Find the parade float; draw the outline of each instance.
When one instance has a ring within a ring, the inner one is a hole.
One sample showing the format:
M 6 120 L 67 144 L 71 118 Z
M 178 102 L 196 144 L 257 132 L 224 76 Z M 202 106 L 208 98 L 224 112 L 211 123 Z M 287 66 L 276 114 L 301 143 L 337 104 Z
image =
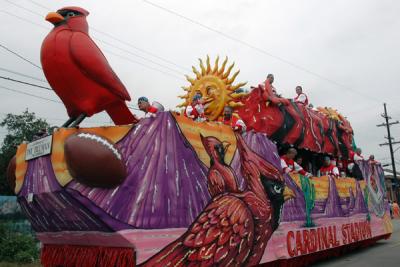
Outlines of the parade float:
M 187 76 L 188 86 L 184 87 L 183 106 L 187 106 L 194 95 L 200 92 L 204 98 L 206 121 L 196 122 L 178 112 L 158 112 L 155 116 L 138 120 L 124 107 L 129 95 L 97 47 L 87 34 L 86 10 L 69 6 L 49 15 L 45 18 L 56 26 L 45 39 L 42 48 L 42 64 L 47 80 L 66 105 L 70 119 L 65 126 L 72 123 L 74 127 L 61 127 L 49 135 L 28 144 L 21 144 L 8 169 L 8 177 L 20 204 L 41 243 L 41 261 L 44 266 L 223 266 L 305 266 L 317 260 L 342 254 L 356 248 L 370 245 L 378 240 L 391 237 L 392 228 L 387 202 L 382 167 L 361 160 L 357 162 L 363 176 L 362 180 L 326 176 L 309 178 L 298 174 L 283 175 L 278 152 L 279 146 L 286 144 L 301 148 L 316 154 L 321 153 L 347 157 L 352 145 L 353 133 L 349 122 L 335 110 L 327 108 L 313 109 L 274 95 L 268 82 L 256 86 L 249 93 L 237 91 L 246 83 L 234 83 L 240 71 L 231 74 L 234 64 L 228 66 L 228 60 L 210 63 L 210 59 L 200 60 L 199 71 L 193 66 L 194 77 Z M 247 133 L 234 132 L 230 126 L 218 122 L 225 106 L 231 106 L 247 125 Z M 105 109 L 117 125 L 88 128 L 76 127 L 85 116 L 90 116 Z

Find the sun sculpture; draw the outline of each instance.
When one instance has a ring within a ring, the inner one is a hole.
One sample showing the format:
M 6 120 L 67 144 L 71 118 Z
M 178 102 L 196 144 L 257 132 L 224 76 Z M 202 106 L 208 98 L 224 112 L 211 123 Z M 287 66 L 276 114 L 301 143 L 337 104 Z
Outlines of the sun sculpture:
M 329 107 L 317 107 L 317 110 L 325 115 L 329 118 L 334 120 L 341 121 L 341 117 L 343 117 L 337 110 Z
M 205 114 L 208 119 L 212 121 L 216 120 L 221 117 L 225 106 L 229 106 L 235 109 L 243 105 L 240 100 L 247 93 L 238 93 L 235 91 L 248 83 L 246 82 L 233 84 L 237 76 L 240 72 L 240 70 L 236 71 L 230 78 L 230 75 L 235 63 L 226 68 L 228 60 L 227 56 L 219 68 L 219 57 L 217 57 L 213 66 L 211 66 L 209 57 L 208 55 L 205 64 L 204 64 L 202 59 L 199 59 L 200 67 L 200 71 L 193 66 L 192 67 L 193 73 L 197 76 L 194 78 L 185 75 L 187 80 L 190 84 L 189 86 L 184 86 L 182 87 L 186 94 L 179 97 L 185 101 L 177 107 L 184 107 L 190 105 L 193 97 L 196 93 L 200 92 L 202 95 L 205 107 Z

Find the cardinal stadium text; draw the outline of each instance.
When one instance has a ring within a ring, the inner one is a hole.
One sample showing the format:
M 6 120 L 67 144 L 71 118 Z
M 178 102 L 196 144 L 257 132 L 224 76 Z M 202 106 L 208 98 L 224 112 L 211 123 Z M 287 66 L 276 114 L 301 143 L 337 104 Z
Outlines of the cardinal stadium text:
M 349 223 L 341 225 L 341 235 L 336 226 L 329 226 L 291 231 L 287 232 L 287 250 L 290 256 L 293 257 L 315 252 L 322 250 L 336 247 L 371 238 L 372 237 L 371 226 L 368 221 L 361 221 L 359 222 Z M 339 240 L 339 234 L 341 238 Z

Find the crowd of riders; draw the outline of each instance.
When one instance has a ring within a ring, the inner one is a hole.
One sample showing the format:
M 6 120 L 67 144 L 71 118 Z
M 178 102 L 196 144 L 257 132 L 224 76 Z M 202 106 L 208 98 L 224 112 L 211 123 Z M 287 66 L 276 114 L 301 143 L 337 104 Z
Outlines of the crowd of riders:
M 349 159 L 344 159 L 340 157 L 334 157 L 330 155 L 324 155 L 313 153 L 309 151 L 300 151 L 300 153 L 294 147 L 280 148 L 281 154 L 281 166 L 284 173 L 298 173 L 305 176 L 324 176 L 329 175 L 335 177 L 353 177 L 357 179 L 363 179 L 361 171 L 356 162 L 364 159 L 360 148 L 349 151 Z M 187 117 L 192 119 L 197 122 L 203 122 L 207 120 L 205 113 L 205 105 L 201 92 L 196 92 L 192 98 L 190 103 L 185 108 L 183 114 Z M 237 114 L 233 114 L 233 109 L 229 106 L 225 106 L 221 117 L 218 122 L 232 127 L 233 130 L 242 133 L 246 131 L 246 126 L 243 120 L 240 119 Z M 164 110 L 163 106 L 157 102 L 150 103 L 147 97 L 140 97 L 138 100 L 138 108 L 145 113 L 144 117 L 152 117 L 156 116 L 157 112 Z M 296 94 L 292 101 L 299 104 L 312 107 L 309 103 L 308 97 L 303 91 L 303 89 L 299 84 L 295 89 Z M 274 74 L 268 74 L 266 80 L 271 85 L 272 93 L 281 98 L 276 89 L 273 85 L 274 79 Z M 375 160 L 372 154 L 367 161 L 371 164 L 380 164 Z

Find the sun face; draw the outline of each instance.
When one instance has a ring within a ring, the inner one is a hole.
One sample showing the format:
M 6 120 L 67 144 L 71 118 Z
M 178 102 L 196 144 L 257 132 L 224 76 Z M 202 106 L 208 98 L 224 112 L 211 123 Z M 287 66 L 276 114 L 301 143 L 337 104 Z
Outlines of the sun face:
M 241 93 L 235 93 L 235 91 L 247 83 L 239 83 L 235 85 L 233 83 L 240 71 L 236 71 L 231 77 L 229 77 L 235 63 L 226 68 L 228 60 L 227 56 L 219 68 L 219 57 L 217 57 L 213 67 L 211 66 L 209 57 L 207 55 L 206 64 L 205 66 L 201 58 L 199 59 L 200 67 L 200 71 L 193 66 L 192 68 L 195 78 L 192 78 L 186 75 L 186 79 L 191 84 L 187 87 L 182 87 L 186 93 L 180 97 L 185 101 L 177 107 L 184 107 L 190 105 L 194 95 L 198 92 L 201 93 L 205 107 L 205 116 L 210 120 L 216 120 L 221 117 L 225 106 L 229 106 L 235 109 L 236 108 L 243 105 L 238 99 L 245 94 Z

